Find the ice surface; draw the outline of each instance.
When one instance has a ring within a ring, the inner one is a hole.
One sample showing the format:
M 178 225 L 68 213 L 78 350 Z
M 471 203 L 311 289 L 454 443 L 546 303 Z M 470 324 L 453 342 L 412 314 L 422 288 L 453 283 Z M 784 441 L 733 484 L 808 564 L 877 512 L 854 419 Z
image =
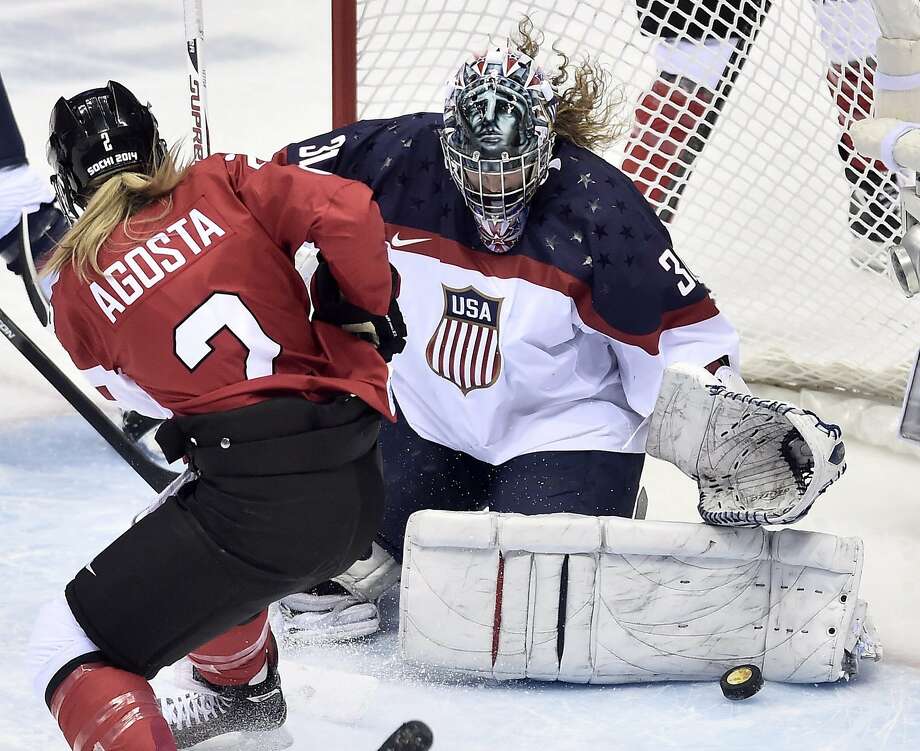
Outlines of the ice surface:
M 885 642 L 886 661 L 864 664 L 861 674 L 848 684 L 792 686 L 769 683 L 754 699 L 736 704 L 725 701 L 715 683 L 590 687 L 530 682 L 500 684 L 406 666 L 398 659 L 393 592 L 384 601 L 385 633 L 362 643 L 284 649 L 281 668 L 291 711 L 289 723 L 297 751 L 373 748 L 400 722 L 417 716 L 434 728 L 438 749 L 522 751 L 549 745 L 554 749 L 715 749 L 740 744 L 752 749 L 920 749 L 920 661 L 916 656 L 916 625 L 920 612 L 920 590 L 911 583 L 920 565 L 920 517 L 909 488 L 920 486 L 920 466 L 858 444 L 849 445 L 850 469 L 838 486 L 823 496 L 801 526 L 865 537 L 866 560 L 862 591 Z M 151 493 L 77 416 L 0 422 L 0 579 L 3 583 L 0 625 L 7 647 L 0 693 L 0 750 L 67 749 L 46 710 L 32 695 L 21 658 L 32 621 L 40 604 L 60 591 L 68 579 L 129 523 L 133 514 L 151 501 Z M 650 490 L 650 518 L 693 519 L 693 488 L 684 478 L 660 463 L 652 463 L 644 479 Z
M 920 464 L 850 442 L 848 475 L 817 504 L 801 527 L 865 538 L 866 560 L 862 591 L 885 642 L 886 662 L 867 665 L 852 684 L 813 687 L 769 685 L 752 700 L 734 705 L 724 700 L 715 684 L 675 684 L 602 688 L 530 683 L 495 684 L 430 673 L 402 665 L 397 657 L 392 598 L 386 602 L 386 633 L 362 644 L 301 648 L 282 657 L 296 751 L 374 748 L 401 721 L 418 716 L 433 725 L 438 749 L 688 749 L 920 749 L 920 665 L 916 634 L 920 611 L 920 590 L 914 582 L 920 566 Z M 6 649 L 0 681 L 0 751 L 63 751 L 66 747 L 45 708 L 33 698 L 21 660 L 36 609 L 128 524 L 133 514 L 151 501 L 150 491 L 21 360 L 5 342 L 0 342 L 0 623 Z M 152 101 L 165 136 L 172 141 L 187 133 L 181 3 L 175 0 L 1 0 L 0 5 L 0 68 L 22 128 L 31 160 L 43 173 L 47 117 L 55 99 L 116 78 Z M 329 0 L 224 0 L 206 3 L 211 127 L 214 149 L 267 155 L 284 143 L 329 127 Z M 692 486 L 672 468 L 651 462 L 644 478 L 650 494 L 650 518 L 695 520 Z M 63 362 L 52 336 L 38 329 L 17 281 L 0 271 L 0 305 Z

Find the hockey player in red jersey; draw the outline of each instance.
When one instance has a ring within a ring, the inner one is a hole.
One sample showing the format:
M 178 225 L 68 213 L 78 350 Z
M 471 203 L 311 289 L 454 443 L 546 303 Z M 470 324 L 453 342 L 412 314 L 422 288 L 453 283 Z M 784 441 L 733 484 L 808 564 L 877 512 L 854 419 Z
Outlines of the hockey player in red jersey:
M 159 137 L 154 117 L 124 86 L 111 82 L 56 103 L 52 113 L 49 155 L 59 200 L 74 224 L 43 268 L 57 335 L 79 369 L 106 396 L 153 417 L 167 418 L 157 438 L 170 460 L 185 456 L 190 469 L 157 506 L 80 570 L 59 597 L 41 610 L 29 650 L 36 691 L 45 699 L 73 751 L 158 751 L 181 748 L 229 731 L 275 729 L 287 713 L 277 670 L 277 652 L 264 610 L 271 601 L 344 571 L 369 545 L 381 515 L 383 491 L 377 441 L 380 414 L 392 418 L 386 395 L 387 360 L 401 349 L 405 332 L 395 300 L 398 285 L 387 259 L 383 223 L 369 189 L 346 179 L 222 153 L 183 169 Z M 203 693 L 158 704 L 146 679 L 187 654 Z M 322 286 L 309 295 L 294 267 L 293 254 L 306 241 L 322 247 Z

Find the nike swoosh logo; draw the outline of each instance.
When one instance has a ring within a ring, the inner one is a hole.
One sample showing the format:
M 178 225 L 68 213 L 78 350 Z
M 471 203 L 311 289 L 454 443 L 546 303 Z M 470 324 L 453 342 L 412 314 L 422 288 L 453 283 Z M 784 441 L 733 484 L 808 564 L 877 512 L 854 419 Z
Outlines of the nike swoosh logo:
M 280 693 L 280 689 L 276 688 L 266 694 L 252 697 L 248 697 L 248 700 L 254 703 L 260 703 L 265 701 L 269 699 L 273 696 Z
M 392 237 L 391 243 L 393 247 L 401 247 L 415 244 L 429 241 L 433 238 L 405 239 L 401 239 L 398 232 Z

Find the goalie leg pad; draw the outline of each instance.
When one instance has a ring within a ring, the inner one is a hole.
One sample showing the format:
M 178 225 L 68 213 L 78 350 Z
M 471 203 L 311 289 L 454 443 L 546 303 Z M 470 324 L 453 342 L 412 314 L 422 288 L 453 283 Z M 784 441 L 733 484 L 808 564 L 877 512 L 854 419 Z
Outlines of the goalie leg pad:
M 393 585 L 398 581 L 400 569 L 394 558 L 383 548 L 373 541 L 370 556 L 358 560 L 342 574 L 332 579 L 340 585 L 350 593 L 366 601 L 376 601 Z
M 839 426 L 824 423 L 813 413 L 783 402 L 762 400 L 750 395 L 730 391 L 705 369 L 679 362 L 667 368 L 651 420 L 646 448 L 649 455 L 669 461 L 698 482 L 700 491 L 699 514 L 709 524 L 739 526 L 792 523 L 806 514 L 817 497 L 845 472 L 844 447 Z
M 715 528 L 706 525 L 559 514 L 526 517 L 492 513 L 421 511 L 411 517 L 406 535 L 400 605 L 400 645 L 405 660 L 501 679 L 522 678 L 590 683 L 615 683 L 713 679 L 739 663 L 755 663 L 769 681 L 826 682 L 855 674 L 860 657 L 877 659 L 882 651 L 857 597 L 864 555 L 861 540 L 810 532 Z

